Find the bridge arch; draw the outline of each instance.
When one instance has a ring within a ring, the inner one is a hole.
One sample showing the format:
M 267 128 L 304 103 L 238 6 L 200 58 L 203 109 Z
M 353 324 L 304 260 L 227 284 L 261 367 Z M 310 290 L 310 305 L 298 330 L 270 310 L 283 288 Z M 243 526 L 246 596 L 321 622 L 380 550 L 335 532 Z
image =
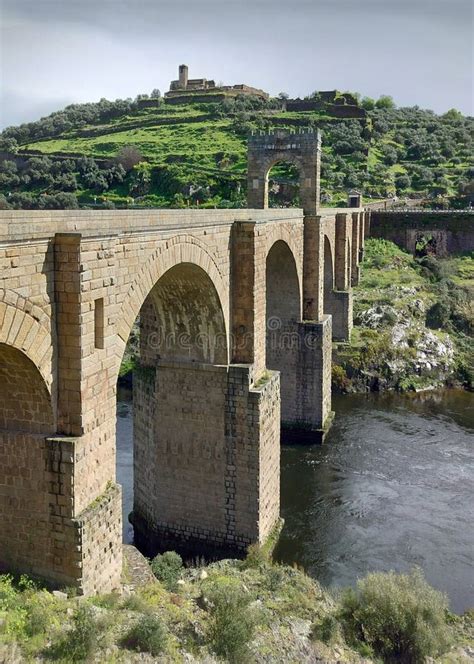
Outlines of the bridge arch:
M 178 242 L 169 245 L 163 252 L 156 252 L 146 264 L 123 306 L 129 308 L 129 321 L 136 313 L 140 317 L 139 364 L 133 376 L 133 428 L 134 488 L 132 518 L 135 543 L 150 556 L 165 548 L 178 548 L 185 554 L 189 538 L 197 545 L 205 532 L 219 540 L 225 531 L 224 511 L 226 486 L 225 481 L 226 404 L 228 389 L 228 330 L 224 306 L 228 310 L 228 297 L 223 289 L 223 280 L 211 255 L 196 243 Z M 126 338 L 129 329 L 124 327 L 120 342 Z M 194 496 L 193 509 L 189 507 L 190 495 Z M 207 491 L 201 491 L 204 477 Z
M 52 527 L 50 520 L 50 502 L 56 497 L 49 495 L 48 472 L 48 454 L 46 438 L 55 432 L 54 411 L 49 387 L 34 362 L 22 351 L 12 345 L 0 342 L 0 569 L 31 573 L 52 563 L 51 547 Z
M 280 371 L 281 415 L 283 422 L 291 419 L 297 396 L 297 383 L 295 375 L 300 340 L 298 330 L 298 326 L 301 320 L 301 290 L 296 261 L 289 244 L 282 240 L 276 240 L 266 255 L 266 364 L 267 368 Z
M 117 320 L 117 376 L 126 344 L 135 321 L 143 305 L 152 292 L 154 288 L 166 273 L 180 264 L 187 264 L 194 265 L 207 275 L 209 287 L 214 290 L 223 313 L 226 333 L 226 348 L 228 348 L 229 294 L 225 284 L 225 280 L 219 268 L 215 259 L 201 242 L 192 236 L 180 235 L 166 243 L 165 247 L 160 247 L 150 256 L 137 275 L 130 286 L 120 309 Z
M 142 320 L 142 329 L 154 330 L 153 337 L 147 340 L 148 352 L 152 350 L 155 360 L 160 359 L 197 362 L 213 364 L 228 364 L 228 350 L 225 319 L 220 299 L 213 282 L 205 270 L 195 263 L 181 262 L 168 269 L 160 278 L 148 295 L 141 310 L 143 316 L 148 316 L 148 321 Z
M 335 278 L 333 254 L 330 242 L 326 234 L 324 237 L 324 313 L 331 313 L 332 294 L 335 286 L 334 281 Z
M 0 342 L 0 430 L 11 432 L 27 432 L 37 434 L 54 434 L 54 416 L 50 390 L 44 378 L 38 368 L 26 353 L 20 350 L 16 346 Z
M 316 214 L 319 207 L 319 172 L 321 145 L 319 132 L 308 131 L 297 134 L 290 134 L 280 131 L 274 133 L 254 135 L 248 138 L 248 165 L 247 200 L 250 208 L 268 208 L 268 174 L 272 167 L 279 162 L 291 163 L 299 169 L 300 193 L 300 201 L 305 213 L 310 216 Z
M 52 380 L 52 341 L 50 331 L 45 327 L 46 319 L 46 314 L 28 300 L 8 290 L 2 290 L 0 294 L 0 343 L 13 347 L 25 354 L 38 370 L 49 390 L 51 390 Z M 29 311 L 35 312 L 33 316 Z

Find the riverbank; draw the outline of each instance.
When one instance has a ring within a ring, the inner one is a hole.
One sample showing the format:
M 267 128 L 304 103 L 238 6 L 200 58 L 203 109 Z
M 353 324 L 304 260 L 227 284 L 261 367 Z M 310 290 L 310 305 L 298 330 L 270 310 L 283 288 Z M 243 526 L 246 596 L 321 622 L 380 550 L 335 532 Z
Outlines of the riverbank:
M 361 268 L 361 282 L 354 290 L 354 327 L 349 344 L 335 344 L 333 358 L 333 390 L 338 393 L 395 390 L 403 392 L 424 390 L 448 386 L 460 386 L 472 390 L 474 377 L 474 259 L 472 255 L 454 256 L 445 260 L 427 256 L 416 259 L 389 241 L 369 238 L 366 242 L 365 256 Z
M 176 554 L 165 554 L 154 561 L 151 567 L 132 547 L 126 547 L 123 586 L 120 592 L 88 599 L 77 597 L 70 591 L 51 593 L 23 577 L 15 583 L 9 576 L 0 576 L 0 660 L 10 664 L 51 661 L 72 662 L 211 662 L 226 661 L 236 663 L 292 662 L 320 664 L 340 662 L 365 663 L 388 660 L 392 648 L 413 653 L 405 661 L 415 663 L 424 661 L 426 656 L 433 656 L 432 661 L 449 664 L 471 661 L 474 651 L 474 616 L 472 612 L 459 616 L 448 613 L 444 597 L 431 589 L 417 571 L 408 576 L 388 574 L 370 575 L 353 591 L 335 597 L 299 569 L 272 563 L 257 549 L 252 549 L 245 561 L 223 561 L 206 566 L 184 568 Z M 360 632 L 360 616 L 364 616 L 365 631 Z M 376 622 L 369 617 L 375 608 L 378 616 Z M 389 624 L 396 611 L 398 625 Z

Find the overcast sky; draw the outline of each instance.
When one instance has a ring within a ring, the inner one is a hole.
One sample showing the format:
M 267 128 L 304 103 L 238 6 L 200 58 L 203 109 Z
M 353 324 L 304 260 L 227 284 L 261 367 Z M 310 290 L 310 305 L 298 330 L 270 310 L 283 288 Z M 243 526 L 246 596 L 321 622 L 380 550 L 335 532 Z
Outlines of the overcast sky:
M 454 107 L 473 115 L 473 47 L 472 0 L 258 0 L 0 0 L 1 22 L 1 127 L 37 119 L 69 103 L 133 97 L 157 87 L 163 92 L 168 89 L 170 80 L 176 78 L 179 63 L 188 63 L 191 77 L 205 77 L 231 84 L 244 82 L 276 94 L 284 90 L 292 96 L 303 96 L 315 90 L 337 89 L 358 91 L 367 96 L 392 95 L 398 105 L 416 105 L 442 112 Z

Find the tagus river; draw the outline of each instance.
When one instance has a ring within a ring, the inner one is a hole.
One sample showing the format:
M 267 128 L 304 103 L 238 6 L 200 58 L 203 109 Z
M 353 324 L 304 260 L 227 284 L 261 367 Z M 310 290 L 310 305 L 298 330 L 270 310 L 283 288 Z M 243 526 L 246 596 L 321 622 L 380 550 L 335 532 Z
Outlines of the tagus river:
M 333 407 L 337 414 L 333 427 L 323 446 L 283 446 L 281 461 L 281 509 L 285 525 L 276 553 L 276 558 L 290 564 L 297 563 L 323 584 L 329 586 L 351 585 L 371 570 L 390 570 L 405 571 L 415 566 L 421 566 L 429 583 L 448 594 L 453 611 L 461 612 L 474 606 L 474 395 L 460 391 L 445 391 L 407 397 L 396 395 L 352 395 L 333 398 Z M 124 487 L 124 538 L 132 542 L 133 532 L 125 518 L 132 508 L 132 407 L 129 395 L 121 390 L 118 403 L 117 464 L 118 480 Z

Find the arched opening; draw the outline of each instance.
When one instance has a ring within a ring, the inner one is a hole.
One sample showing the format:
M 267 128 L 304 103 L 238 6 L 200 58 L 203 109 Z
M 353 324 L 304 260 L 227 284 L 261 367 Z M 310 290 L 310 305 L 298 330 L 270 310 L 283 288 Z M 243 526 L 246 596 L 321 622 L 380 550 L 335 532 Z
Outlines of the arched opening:
M 50 396 L 42 376 L 31 360 L 23 353 L 15 348 L 0 342 L 0 430 L 36 433 L 52 433 L 54 428 L 53 415 Z
M 280 208 L 301 206 L 300 195 L 300 171 L 298 167 L 295 163 L 288 161 L 278 161 L 271 166 L 266 175 L 266 195 L 268 202 L 268 207 L 276 207 Z
M 280 371 L 280 385 L 282 421 L 289 421 L 294 418 L 293 412 L 296 400 L 296 389 L 295 370 L 299 348 L 298 324 L 301 319 L 301 304 L 298 274 L 294 257 L 288 245 L 280 239 L 271 247 L 266 260 L 266 368 Z
M 49 496 L 48 492 L 46 436 L 54 434 L 54 417 L 50 394 L 43 378 L 34 364 L 22 351 L 0 342 L 0 569 L 15 570 L 39 574 L 51 560 L 49 518 Z
M 225 418 L 227 379 L 228 347 L 223 309 L 215 286 L 205 270 L 193 263 L 179 263 L 163 274 L 145 299 L 128 341 L 122 366 L 130 366 L 131 376 L 119 378 L 117 420 L 117 479 L 123 485 L 124 505 L 124 539 L 129 542 L 133 540 L 148 556 L 167 548 L 180 548 L 178 535 L 184 543 L 186 535 L 198 537 L 200 533 L 222 533 L 225 529 L 222 506 L 225 502 Z M 127 520 L 132 512 L 133 528 Z
M 334 267 L 331 246 L 328 238 L 324 235 L 324 313 L 328 314 L 331 313 L 332 294 L 334 289 Z

